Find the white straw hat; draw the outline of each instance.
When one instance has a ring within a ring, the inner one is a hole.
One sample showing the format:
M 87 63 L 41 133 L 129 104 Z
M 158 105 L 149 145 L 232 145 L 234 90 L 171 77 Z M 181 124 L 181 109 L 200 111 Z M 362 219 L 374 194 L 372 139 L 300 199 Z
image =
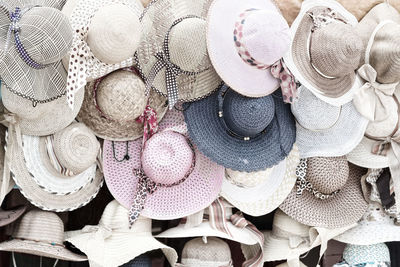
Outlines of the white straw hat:
M 162 250 L 171 265 L 174 266 L 178 257 L 176 252 L 173 248 L 169 247 L 158 241 L 152 235 L 152 229 L 151 218 L 140 217 L 130 229 L 128 218 L 128 210 L 122 206 L 115 200 L 112 200 L 106 207 L 98 225 L 93 226 L 89 225 L 80 230 L 66 233 L 66 240 L 72 244 L 87 255 L 89 260 L 101 266 L 116 267 L 128 262 L 140 255 L 146 252 L 158 249 Z

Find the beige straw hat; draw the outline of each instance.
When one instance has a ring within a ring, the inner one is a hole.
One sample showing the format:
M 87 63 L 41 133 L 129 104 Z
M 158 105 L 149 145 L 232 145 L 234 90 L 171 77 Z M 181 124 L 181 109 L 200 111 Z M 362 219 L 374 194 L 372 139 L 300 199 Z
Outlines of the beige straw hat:
M 87 261 L 86 257 L 73 253 L 64 247 L 64 225 L 61 219 L 55 213 L 37 210 L 32 210 L 24 215 L 16 226 L 12 235 L 12 240 L 0 243 L 0 250 L 5 251 L 16 252 L 36 255 L 46 257 L 69 261 Z
M 127 68 L 115 71 L 108 75 L 93 82 L 89 82 L 86 86 L 85 90 L 85 98 L 80 112 L 78 115 L 78 119 L 92 129 L 97 136 L 104 139 L 116 141 L 123 141 L 134 140 L 143 136 L 143 123 L 135 120 L 144 113 L 147 103 L 157 112 L 157 120 L 161 121 L 167 110 L 167 99 L 151 90 L 149 96 L 146 96 L 146 90 L 144 82 L 137 76 L 133 68 Z
M 140 255 L 146 252 L 154 250 L 161 249 L 172 267 L 177 262 L 178 256 L 176 252 L 173 248 L 169 247 L 158 241 L 152 235 L 152 229 L 151 218 L 140 217 L 130 229 L 128 218 L 128 210 L 122 206 L 115 200 L 112 200 L 106 207 L 100 220 L 99 224 L 94 226 L 90 225 L 86 226 L 81 230 L 69 232 L 66 233 L 66 240 L 72 244 L 88 256 L 89 261 L 101 266 L 116 267 L 128 262 Z
M 5 126 L 1 125 L 0 126 L 0 205 L 2 204 L 6 196 L 13 188 L 15 184 L 15 182 L 11 179 L 9 175 L 4 175 L 6 155 L 5 147 L 6 141 L 6 132 L 7 128 Z
M 337 2 L 333 0 L 311 0 L 303 2 L 299 15 L 291 26 L 291 32 L 293 40 L 289 51 L 284 57 L 285 62 L 292 73 L 303 85 L 324 101 L 332 105 L 339 106 L 351 101 L 353 93 L 361 87 L 361 81 L 358 77 L 355 71 L 362 55 L 363 45 L 361 38 L 357 35 L 354 27 L 357 23 L 356 18 Z
M 96 163 L 97 157 L 99 153 L 99 143 L 94 135 L 85 125 L 79 123 L 75 123 L 52 136 L 40 137 L 22 135 L 23 146 L 14 143 L 8 144 L 7 149 L 11 150 L 11 175 L 23 194 L 31 203 L 44 210 L 56 211 L 57 212 L 69 211 L 80 208 L 90 202 L 97 194 L 103 183 L 103 176 Z
M 171 107 L 179 100 L 186 102 L 196 101 L 209 95 L 218 88 L 221 80 L 215 71 L 208 56 L 206 40 L 206 18 L 212 0 L 206 0 L 189 1 L 183 0 L 156 0 L 151 2 L 144 12 L 141 19 L 144 29 L 144 35 L 141 43 L 137 51 L 137 65 L 148 86 L 152 86 L 157 92 L 169 98 L 169 106 Z

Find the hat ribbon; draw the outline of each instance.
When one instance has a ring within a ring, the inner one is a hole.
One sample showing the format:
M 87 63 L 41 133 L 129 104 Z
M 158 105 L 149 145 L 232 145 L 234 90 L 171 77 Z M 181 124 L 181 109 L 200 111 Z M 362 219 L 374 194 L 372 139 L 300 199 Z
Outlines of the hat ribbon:
M 189 15 L 175 20 L 169 29 L 165 37 L 163 44 L 163 51 L 159 52 L 154 55 L 157 60 L 151 69 L 149 74 L 146 80 L 146 89 L 148 93 L 150 90 L 157 75 L 161 70 L 165 68 L 165 79 L 167 91 L 169 109 L 172 109 L 179 99 L 177 83 L 176 79 L 178 75 L 184 74 L 190 76 L 196 75 L 208 70 L 208 66 L 207 68 L 197 72 L 187 71 L 183 70 L 178 66 L 170 61 L 169 44 L 169 36 L 170 32 L 174 26 L 181 22 L 185 19 L 192 18 L 197 18 L 201 19 L 199 16 Z
M 152 108 L 149 104 L 147 104 L 143 113 L 143 114 L 136 119 L 136 122 L 145 124 L 144 125 L 143 137 L 142 146 L 142 150 L 144 147 L 144 145 L 147 140 L 158 131 L 158 127 L 157 114 L 156 110 Z
M 292 103 L 296 100 L 298 99 L 298 83 L 296 79 L 286 65 L 283 59 L 280 59 L 271 66 L 270 70 L 273 77 L 277 78 L 280 82 L 280 87 L 282 92 L 283 100 L 286 103 Z

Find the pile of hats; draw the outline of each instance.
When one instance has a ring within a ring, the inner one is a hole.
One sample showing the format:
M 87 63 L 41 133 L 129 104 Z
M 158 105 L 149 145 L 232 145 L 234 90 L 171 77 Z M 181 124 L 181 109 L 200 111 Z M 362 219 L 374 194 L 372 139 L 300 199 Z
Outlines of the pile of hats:
M 390 266 L 390 254 L 385 242 L 400 241 L 400 12 L 387 2 L 356 9 L 351 1 L 305 0 L 295 13 L 294 1 L 278 4 L 271 0 L 156 0 L 150 1 L 126 0 L 8 0 L 0 2 L 0 77 L 1 81 L 0 176 L 0 225 L 13 229 L 9 240 L 0 243 L 0 250 L 12 252 L 12 264 L 17 267 L 19 253 L 31 254 L 58 260 L 88 261 L 91 266 L 152 266 L 149 251 L 161 250 L 171 266 L 263 266 L 265 262 L 280 262 L 291 267 L 305 265 L 299 260 L 319 246 L 319 260 L 323 257 L 330 239 L 346 243 L 342 260 L 334 266 Z M 105 187 L 114 198 L 105 208 L 97 224 L 69 232 L 59 215 L 82 208 L 94 200 Z M 11 191 L 21 193 L 30 205 L 11 207 L 6 203 Z M 250 219 L 274 212 L 272 228 L 255 226 Z M 169 221 L 169 226 L 156 234 L 152 220 Z M 191 238 L 180 251 L 171 240 Z

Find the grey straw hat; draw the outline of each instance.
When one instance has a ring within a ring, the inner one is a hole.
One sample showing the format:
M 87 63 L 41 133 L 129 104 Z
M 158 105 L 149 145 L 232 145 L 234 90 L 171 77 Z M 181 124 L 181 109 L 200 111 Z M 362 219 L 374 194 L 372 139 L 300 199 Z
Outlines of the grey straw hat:
M 240 95 L 225 85 L 215 93 L 203 100 L 188 104 L 184 113 L 190 137 L 202 153 L 217 163 L 233 170 L 251 172 L 270 168 L 286 158 L 291 150 L 295 141 L 295 122 L 289 105 L 283 104 L 281 90 L 276 91 L 272 94 L 261 98 L 251 98 Z

